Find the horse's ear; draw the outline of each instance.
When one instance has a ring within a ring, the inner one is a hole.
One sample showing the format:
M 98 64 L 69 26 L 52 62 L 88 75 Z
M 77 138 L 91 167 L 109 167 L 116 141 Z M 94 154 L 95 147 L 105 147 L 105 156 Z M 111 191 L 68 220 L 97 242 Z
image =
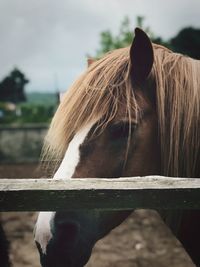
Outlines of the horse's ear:
M 131 74 L 133 81 L 140 84 L 141 83 L 147 79 L 151 71 L 153 64 L 154 59 L 153 48 L 152 44 L 149 38 L 145 32 L 138 28 L 136 28 L 135 31 L 135 36 L 132 44 L 130 50 L 131 70 Z
M 93 58 L 89 57 L 87 60 L 87 65 L 88 67 L 93 63 L 95 62 L 95 58 Z

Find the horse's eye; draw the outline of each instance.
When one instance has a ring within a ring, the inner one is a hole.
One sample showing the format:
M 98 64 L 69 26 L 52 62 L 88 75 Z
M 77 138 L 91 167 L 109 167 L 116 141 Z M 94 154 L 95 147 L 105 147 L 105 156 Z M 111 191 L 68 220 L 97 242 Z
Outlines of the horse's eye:
M 131 131 L 132 133 L 136 126 L 135 124 L 132 124 L 121 122 L 119 123 L 118 123 L 111 125 L 110 130 L 110 132 L 111 138 L 115 139 L 122 138 L 127 138 Z

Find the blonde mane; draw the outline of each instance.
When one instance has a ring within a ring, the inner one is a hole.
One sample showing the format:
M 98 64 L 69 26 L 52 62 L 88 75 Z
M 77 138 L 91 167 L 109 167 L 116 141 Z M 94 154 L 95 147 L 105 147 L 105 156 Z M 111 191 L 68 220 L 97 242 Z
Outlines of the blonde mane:
M 174 176 L 191 177 L 195 177 L 199 158 L 200 144 L 200 65 L 200 61 L 163 49 L 156 45 L 155 56 L 154 72 L 157 90 L 157 111 L 160 131 L 160 135 L 163 160 L 163 171 L 165 175 Z
M 156 82 L 158 119 L 160 127 L 160 135 L 163 160 L 163 174 L 174 176 L 190 176 L 194 175 L 196 161 L 197 161 L 200 145 L 199 113 L 200 97 L 200 63 L 194 60 L 172 52 L 162 46 L 154 45 L 155 62 L 152 73 Z M 139 108 L 132 88 L 130 74 L 129 48 L 124 48 L 113 51 L 107 54 L 101 59 L 91 65 L 72 86 L 66 93 L 54 116 L 45 140 L 43 151 L 43 159 L 46 161 L 60 161 L 64 154 L 70 141 L 78 130 L 91 122 L 102 121 L 98 126 L 103 130 L 109 122 L 116 116 L 118 109 L 120 103 L 124 103 L 127 109 L 126 116 L 130 122 L 133 109 L 137 113 Z

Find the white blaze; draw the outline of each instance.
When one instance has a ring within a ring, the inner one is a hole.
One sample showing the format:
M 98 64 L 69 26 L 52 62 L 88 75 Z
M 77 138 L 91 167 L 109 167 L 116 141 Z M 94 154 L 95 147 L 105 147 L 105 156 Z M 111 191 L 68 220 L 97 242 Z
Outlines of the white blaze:
M 63 159 L 61 164 L 54 176 L 53 179 L 70 179 L 75 171 L 80 159 L 80 155 L 79 150 L 80 146 L 84 141 L 90 130 L 93 125 L 93 123 L 92 123 L 78 132 L 74 137 L 70 143 L 69 142 L 68 148 Z
M 80 159 L 80 153 L 79 149 L 81 144 L 83 143 L 94 123 L 91 123 L 91 124 L 79 131 L 74 137 L 70 143 L 69 142 L 68 148 L 62 161 L 58 169 L 53 178 L 54 179 L 70 179 L 75 171 Z M 50 226 L 50 221 L 53 220 L 54 216 L 55 216 L 55 212 L 40 212 L 37 221 L 35 229 L 35 241 L 37 241 L 40 245 L 43 253 L 46 254 L 46 248 L 48 244 L 52 237 L 52 234 Z
M 52 237 L 52 235 L 50 227 L 50 221 L 54 218 L 55 212 L 40 212 L 38 216 L 38 217 L 35 228 L 35 234 L 34 238 L 40 245 L 43 254 L 46 254 L 46 248 L 49 242 Z

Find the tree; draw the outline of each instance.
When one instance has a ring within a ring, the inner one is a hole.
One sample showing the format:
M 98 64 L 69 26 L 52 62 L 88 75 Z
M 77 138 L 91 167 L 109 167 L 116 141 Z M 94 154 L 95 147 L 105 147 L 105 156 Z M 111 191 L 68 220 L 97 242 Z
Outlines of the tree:
M 0 83 L 0 101 L 3 102 L 8 102 L 17 103 L 26 101 L 25 91 L 24 90 L 25 86 L 29 81 L 25 76 L 19 69 L 15 68 L 10 72 L 10 74 L 3 79 Z
M 115 49 L 125 47 L 130 45 L 132 41 L 133 37 L 133 30 L 136 27 L 142 28 L 149 36 L 153 43 L 159 44 L 164 46 L 176 52 L 184 54 L 196 59 L 200 59 L 200 29 L 196 29 L 191 27 L 187 27 L 183 29 L 174 37 L 168 40 L 165 40 L 159 36 L 157 36 L 153 33 L 149 27 L 144 25 L 145 18 L 142 16 L 137 16 L 136 23 L 135 27 L 130 26 L 130 21 L 128 17 L 125 17 L 120 26 L 119 32 L 115 35 L 109 30 L 103 31 L 100 35 L 100 48 L 98 49 L 94 58 L 98 58 L 107 52 Z
M 124 47 L 130 44 L 132 40 L 132 31 L 130 28 L 130 21 L 128 17 L 125 17 L 120 27 L 119 32 L 116 36 L 113 35 L 110 30 L 103 31 L 100 35 L 100 48 L 101 49 L 97 50 L 97 57 L 98 57 L 109 51 L 119 48 Z
M 170 43 L 173 50 L 180 53 L 185 54 L 191 57 L 196 59 L 200 59 L 200 29 L 196 29 L 191 27 L 187 27 L 187 28 L 182 29 L 175 37 L 170 40 Z
M 119 31 L 117 35 L 113 35 L 110 30 L 103 31 L 100 35 L 100 47 L 97 51 L 95 57 L 96 58 L 100 57 L 107 52 L 115 49 L 124 47 L 128 46 L 132 43 L 133 37 L 133 33 L 134 27 L 132 27 L 130 23 L 130 19 L 126 16 L 121 23 Z M 144 17 L 142 16 L 137 16 L 136 21 L 136 27 L 142 28 L 148 34 L 152 40 L 152 41 L 156 40 L 158 44 L 166 44 L 162 39 L 161 37 L 155 37 L 150 28 L 144 25 Z

